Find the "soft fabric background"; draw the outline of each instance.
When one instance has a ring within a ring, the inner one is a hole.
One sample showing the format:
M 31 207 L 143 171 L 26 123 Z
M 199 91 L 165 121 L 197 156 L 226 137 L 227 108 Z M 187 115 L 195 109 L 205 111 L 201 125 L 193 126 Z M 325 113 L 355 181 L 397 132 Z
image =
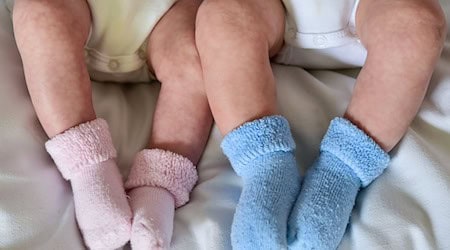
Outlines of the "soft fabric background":
M 394 151 L 392 163 L 386 172 L 359 196 L 350 224 L 340 249 L 450 249 L 450 38 L 435 72 L 425 101 L 420 112 L 405 137 Z M 44 143 L 47 139 L 35 115 L 26 89 L 21 62 L 14 40 L 10 17 L 4 5 L 4 0 L 0 2 L 0 249 L 85 249 L 76 225 L 70 185 L 63 180 L 44 148 Z M 310 165 L 317 153 L 319 143 L 331 119 L 343 113 L 350 97 L 357 70 L 333 71 L 324 70 L 306 71 L 297 67 L 274 65 L 281 111 L 290 121 L 298 145 L 297 154 L 302 173 Z M 172 249 L 230 249 L 229 233 L 234 209 L 240 193 L 241 181 L 234 173 L 219 148 L 221 137 L 218 130 L 214 129 L 201 162 L 198 167 L 200 179 L 191 196 L 191 202 L 177 211 Z M 98 115 L 109 121 L 119 154 L 118 158 L 122 173 L 126 177 L 134 154 L 144 146 L 148 139 L 153 110 L 157 96 L 158 83 L 127 85 L 94 83 L 94 101 Z M 450 11 L 450 1 L 446 0 L 441 3 Z

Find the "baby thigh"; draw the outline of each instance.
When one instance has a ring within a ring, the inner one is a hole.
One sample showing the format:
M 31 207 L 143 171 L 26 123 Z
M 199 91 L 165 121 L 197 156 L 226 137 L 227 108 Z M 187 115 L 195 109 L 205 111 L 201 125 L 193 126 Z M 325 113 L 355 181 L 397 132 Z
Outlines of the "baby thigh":
M 361 0 L 356 17 L 356 23 L 357 33 L 368 52 L 367 60 L 358 78 L 351 102 L 346 112 L 346 117 L 363 129 L 379 143 L 385 151 L 390 151 L 398 142 L 405 132 L 420 107 L 426 91 L 435 65 L 442 50 L 446 29 L 444 15 L 437 0 L 401 0 L 397 1 L 383 0 L 377 1 Z
M 14 29 L 17 45 L 22 58 L 27 85 L 34 106 L 39 119 L 49 138 L 81 123 L 95 119 L 95 114 L 92 106 L 90 81 L 84 60 L 84 45 L 88 35 L 90 26 L 90 12 L 86 1 L 44 0 L 16 0 L 13 12 L 13 19 Z
M 178 0 L 156 25 L 149 38 L 148 49 L 149 66 L 161 83 L 161 87 L 154 115 L 149 148 L 160 148 L 177 153 L 186 157 L 196 165 L 206 144 L 212 123 L 212 117 L 204 88 L 202 71 L 200 61 L 195 43 L 195 19 L 201 0 Z

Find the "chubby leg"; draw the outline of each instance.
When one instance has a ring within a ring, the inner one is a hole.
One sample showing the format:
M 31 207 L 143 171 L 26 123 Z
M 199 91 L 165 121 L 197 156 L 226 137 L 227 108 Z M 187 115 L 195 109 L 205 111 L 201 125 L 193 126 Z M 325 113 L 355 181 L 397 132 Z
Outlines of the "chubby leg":
M 214 118 L 220 130 L 225 136 L 221 146 L 236 172 L 243 180 L 243 188 L 232 224 L 231 240 L 234 249 L 286 249 L 286 227 L 288 215 L 299 188 L 299 175 L 293 151 L 295 147 L 287 120 L 277 115 L 275 84 L 270 62 L 270 56 L 275 54 L 283 44 L 284 24 L 284 10 L 280 0 L 261 1 L 257 0 L 204 0 L 197 14 L 196 39 L 202 66 L 206 92 Z
M 275 82 L 269 59 L 272 55 L 276 54 L 283 44 L 284 26 L 284 11 L 280 0 L 258 1 L 253 0 L 241 1 L 205 0 L 200 8 L 197 20 L 197 44 L 204 73 L 205 86 L 213 115 L 220 130 L 224 135 L 246 122 L 269 115 L 277 114 Z
M 17 0 L 15 4 L 13 14 L 14 29 L 16 40 L 23 62 L 26 81 L 35 110 L 42 125 L 48 136 L 52 137 L 76 125 L 92 120 L 96 118 L 91 99 L 91 84 L 84 60 L 84 46 L 90 29 L 90 17 L 88 5 L 85 1 L 73 1 L 51 0 L 37 1 Z
M 359 75 L 352 99 L 345 116 L 357 125 L 369 135 L 388 153 L 403 136 L 416 114 L 422 102 L 434 68 L 442 49 L 446 31 L 445 17 L 437 0 L 372 1 L 362 0 L 359 9 L 357 17 L 357 32 L 368 51 L 368 57 L 364 67 Z
M 196 181 L 196 171 L 194 165 L 198 163 L 209 135 L 212 123 L 212 118 L 205 92 L 200 62 L 195 44 L 194 30 L 196 13 L 201 0 L 179 0 L 163 17 L 152 32 L 149 38 L 148 48 L 150 64 L 156 76 L 161 82 L 161 88 L 154 116 L 149 146 L 149 150 L 145 150 L 139 153 L 136 159 L 126 186 L 130 189 L 131 204 L 134 214 L 131 242 L 133 249 L 169 249 L 173 229 L 174 209 L 187 202 L 189 193 Z M 136 181 L 138 169 L 150 169 L 144 186 Z M 168 182 L 160 182 L 161 177 L 173 180 Z M 183 194 L 178 193 L 177 189 L 184 189 Z
M 290 225 L 292 246 L 297 249 L 336 249 L 343 235 L 359 189 L 368 185 L 380 175 L 389 162 L 388 152 L 399 142 L 418 110 L 426 91 L 435 65 L 442 49 L 445 36 L 445 18 L 437 0 L 403 0 L 393 1 L 385 0 L 379 1 L 361 0 L 357 15 L 357 32 L 368 51 L 367 60 L 358 78 L 352 99 L 345 115 L 346 119 L 340 118 L 333 121 L 322 143 L 319 157 L 307 175 L 291 219 Z
M 201 0 L 179 0 L 157 25 L 150 36 L 148 47 L 150 62 L 157 78 L 162 84 L 154 116 L 149 148 L 162 148 L 185 156 L 195 164 L 199 161 L 209 135 L 212 123 L 212 117 L 204 87 L 202 71 L 200 61 L 195 43 L 195 19 Z
M 46 0 L 16 0 L 13 12 L 13 21 L 16 40 L 23 61 L 26 81 L 31 98 L 40 122 L 51 140 L 45 144 L 64 178 L 71 180 L 77 220 L 86 243 L 91 248 L 117 248 L 128 242 L 130 227 L 130 209 L 127 203 L 120 174 L 114 162 L 115 152 L 105 120 L 97 119 L 92 105 L 90 80 L 85 66 L 83 48 L 88 35 L 90 24 L 90 13 L 86 1 Z

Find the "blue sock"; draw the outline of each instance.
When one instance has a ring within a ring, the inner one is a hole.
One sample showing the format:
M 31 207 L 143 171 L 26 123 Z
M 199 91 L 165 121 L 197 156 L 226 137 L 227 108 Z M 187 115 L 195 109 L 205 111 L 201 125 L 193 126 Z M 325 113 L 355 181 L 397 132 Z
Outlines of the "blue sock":
M 322 141 L 319 156 L 305 177 L 300 193 L 289 219 L 288 230 L 288 236 L 289 248 L 306 250 L 315 249 L 325 250 L 337 248 L 344 234 L 360 187 L 365 187 L 381 174 L 388 165 L 390 158 L 371 138 L 345 118 L 336 118 L 331 123 L 327 133 Z
M 300 184 L 300 178 L 294 154 L 295 144 L 293 140 L 287 120 L 280 116 L 269 116 L 245 124 L 226 135 L 221 146 L 225 154 L 229 159 L 234 170 L 243 179 L 243 189 L 235 213 L 232 226 L 231 237 L 233 249 L 262 249 L 266 250 L 277 249 L 287 249 L 287 220 L 299 190 Z

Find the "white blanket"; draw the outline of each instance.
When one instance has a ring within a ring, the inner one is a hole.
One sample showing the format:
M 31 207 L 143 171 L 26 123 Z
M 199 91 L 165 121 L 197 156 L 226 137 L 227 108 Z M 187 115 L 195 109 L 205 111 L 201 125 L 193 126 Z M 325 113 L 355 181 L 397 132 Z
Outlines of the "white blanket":
M 393 152 L 392 164 L 382 176 L 359 195 L 351 220 L 351 224 L 341 245 L 341 249 L 450 249 L 450 39 L 446 47 L 433 77 L 431 86 L 421 110 L 405 137 Z M 44 148 L 44 143 L 47 139 L 35 115 L 25 85 L 21 61 L 14 42 L 10 17 L 4 6 L 4 1 L 0 1 L 0 249 L 85 249 L 75 221 L 73 201 L 69 184 L 63 180 Z M 319 143 L 331 119 L 343 113 L 349 100 L 357 71 L 306 71 L 300 68 L 274 65 L 281 111 L 290 121 L 297 143 L 297 154 L 302 173 L 309 166 L 317 154 Z M 221 137 L 218 130 L 214 129 L 203 157 L 198 167 L 200 179 L 192 194 L 190 203 L 177 210 L 172 249 L 230 249 L 230 227 L 234 211 L 241 189 L 240 179 L 235 175 L 219 148 Z M 118 158 L 122 173 L 126 177 L 134 154 L 144 146 L 148 140 L 152 113 L 157 95 L 158 84 L 125 85 L 94 83 L 94 103 L 98 115 L 108 120 L 112 129 L 113 138 L 119 152 Z

